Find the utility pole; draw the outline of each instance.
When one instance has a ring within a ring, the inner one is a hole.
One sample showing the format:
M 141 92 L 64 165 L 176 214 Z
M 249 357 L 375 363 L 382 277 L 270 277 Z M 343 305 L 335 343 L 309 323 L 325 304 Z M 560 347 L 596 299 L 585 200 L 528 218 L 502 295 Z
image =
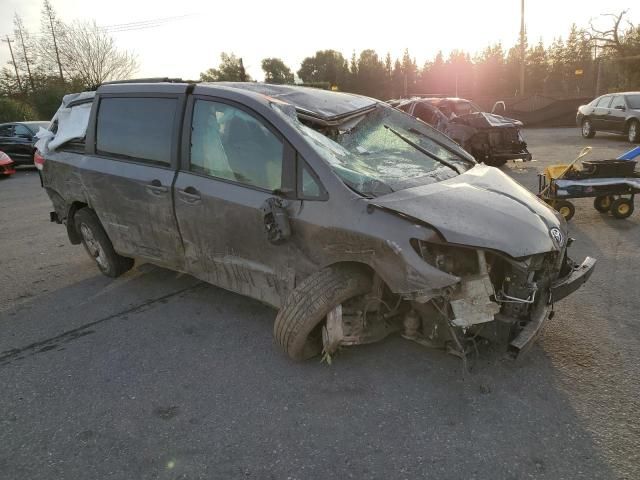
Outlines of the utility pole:
M 521 61 L 520 70 L 520 95 L 523 96 L 525 89 L 525 53 L 526 55 L 525 46 L 525 0 L 521 0 L 521 15 L 520 38 Z
M 9 47 L 12 60 L 18 84 L 20 91 L 23 91 L 22 86 L 22 85 L 17 67 L 13 53 L 12 47 L 11 46 L 12 40 L 10 40 L 7 34 L 6 39 L 7 40 L 2 40 L 2 41 L 7 43 Z
M 61 82 L 64 82 L 63 72 L 60 60 L 59 54 L 53 22 L 53 13 L 50 5 L 48 1 L 47 1 L 44 8 L 49 19 L 50 27 L 53 40 L 57 63 L 59 68 L 59 73 Z
M 22 31 L 22 26 L 21 21 L 18 30 L 17 28 L 19 35 L 23 50 L 26 65 L 30 84 L 32 92 L 35 92 L 35 89 L 32 75 L 31 74 L 28 56 L 27 53 Z

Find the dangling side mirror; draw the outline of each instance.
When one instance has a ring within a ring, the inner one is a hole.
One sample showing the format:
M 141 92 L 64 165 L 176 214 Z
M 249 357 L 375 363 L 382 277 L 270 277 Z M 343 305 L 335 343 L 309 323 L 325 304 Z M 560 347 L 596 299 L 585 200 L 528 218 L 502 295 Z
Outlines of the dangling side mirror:
M 270 197 L 264 203 L 261 208 L 263 217 L 265 232 L 269 241 L 274 244 L 280 244 L 287 240 L 291 235 L 291 230 L 288 213 L 286 209 L 286 201 L 280 198 Z

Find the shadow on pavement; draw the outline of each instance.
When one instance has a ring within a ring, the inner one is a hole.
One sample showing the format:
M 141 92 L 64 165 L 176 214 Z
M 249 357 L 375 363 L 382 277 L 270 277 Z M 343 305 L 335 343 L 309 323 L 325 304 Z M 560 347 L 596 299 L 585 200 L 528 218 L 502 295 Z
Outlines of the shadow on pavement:
M 0 321 L 14 336 L 1 342 L 5 361 L 0 370 L 2 418 L 0 425 L 0 468 L 8 478 L 336 478 L 549 478 L 613 478 L 613 474 L 598 455 L 570 400 L 557 386 L 557 369 L 539 347 L 517 365 L 489 351 L 478 360 L 471 375 L 463 379 L 460 360 L 439 351 L 432 351 L 396 337 L 374 345 L 343 349 L 330 367 L 315 360 L 294 364 L 279 351 L 271 337 L 275 311 L 254 301 L 156 267 L 144 268 L 116 281 L 94 277 L 41 298 Z

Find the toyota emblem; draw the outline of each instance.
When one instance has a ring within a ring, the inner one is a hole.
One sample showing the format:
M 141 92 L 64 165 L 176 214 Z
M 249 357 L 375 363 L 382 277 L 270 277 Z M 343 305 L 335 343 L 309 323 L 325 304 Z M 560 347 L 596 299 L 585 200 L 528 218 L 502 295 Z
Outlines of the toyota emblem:
M 563 246 L 564 242 L 564 240 L 562 232 L 557 228 L 553 228 L 551 229 L 550 230 L 550 234 L 551 236 L 556 242 L 559 246 Z

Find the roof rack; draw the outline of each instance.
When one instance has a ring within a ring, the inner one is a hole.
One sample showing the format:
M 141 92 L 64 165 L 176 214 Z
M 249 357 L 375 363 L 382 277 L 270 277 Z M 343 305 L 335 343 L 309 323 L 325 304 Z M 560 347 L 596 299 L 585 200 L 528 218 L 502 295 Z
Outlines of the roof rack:
M 158 77 L 152 77 L 150 78 L 145 78 L 125 80 L 110 81 L 106 82 L 102 82 L 101 85 L 125 84 L 134 83 L 197 83 L 194 81 L 188 80 L 184 80 L 180 78 Z

